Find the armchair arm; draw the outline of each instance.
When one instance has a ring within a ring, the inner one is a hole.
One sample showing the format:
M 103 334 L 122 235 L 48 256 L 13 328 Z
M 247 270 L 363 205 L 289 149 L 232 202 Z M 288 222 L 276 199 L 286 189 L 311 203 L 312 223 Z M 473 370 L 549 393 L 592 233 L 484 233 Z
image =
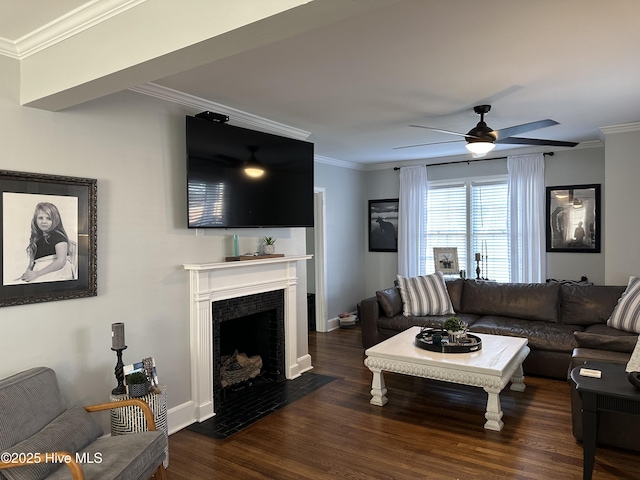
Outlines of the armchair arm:
M 86 411 L 91 412 L 106 410 L 128 406 L 137 406 L 143 411 L 147 424 L 147 428 L 149 431 L 156 430 L 156 427 L 152 410 L 147 403 L 139 399 L 126 399 L 121 401 L 117 401 L 87 406 L 84 407 Z
M 70 470 L 74 480 L 84 480 L 85 478 L 84 474 L 80 465 L 76 462 L 75 455 L 64 451 L 40 453 L 28 458 L 20 458 L 14 461 L 7 462 L 0 459 L 0 470 L 29 464 L 48 463 L 64 463 Z

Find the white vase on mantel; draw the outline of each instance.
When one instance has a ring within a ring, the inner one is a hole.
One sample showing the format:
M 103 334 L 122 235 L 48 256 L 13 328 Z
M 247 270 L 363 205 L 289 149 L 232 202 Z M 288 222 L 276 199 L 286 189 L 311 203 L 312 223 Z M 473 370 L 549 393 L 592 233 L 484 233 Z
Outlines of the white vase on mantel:
M 264 254 L 267 255 L 271 255 L 275 253 L 275 245 L 271 244 L 266 244 L 268 245 L 264 245 Z

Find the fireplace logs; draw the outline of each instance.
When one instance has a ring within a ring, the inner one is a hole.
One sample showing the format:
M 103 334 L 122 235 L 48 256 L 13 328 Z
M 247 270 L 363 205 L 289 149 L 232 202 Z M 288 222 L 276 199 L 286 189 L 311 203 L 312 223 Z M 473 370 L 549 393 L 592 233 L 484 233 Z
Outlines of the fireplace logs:
M 249 357 L 244 353 L 239 353 L 236 349 L 233 355 L 223 356 L 221 360 L 220 379 L 222 388 L 233 385 L 245 382 L 259 375 L 262 367 L 262 358 L 258 355 Z

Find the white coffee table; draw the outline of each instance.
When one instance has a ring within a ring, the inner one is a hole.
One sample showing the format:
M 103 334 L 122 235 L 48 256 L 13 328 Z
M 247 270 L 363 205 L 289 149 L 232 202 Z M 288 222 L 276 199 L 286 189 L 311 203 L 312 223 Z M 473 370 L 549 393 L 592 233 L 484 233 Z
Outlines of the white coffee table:
M 365 364 L 373 374 L 370 404 L 382 406 L 387 403 L 387 390 L 384 382 L 383 371 L 391 372 L 461 384 L 482 387 L 488 395 L 484 429 L 499 431 L 503 428 L 502 415 L 499 394 L 510 381 L 512 391 L 525 391 L 522 363 L 530 351 L 526 338 L 491 335 L 473 333 L 482 340 L 482 350 L 469 353 L 438 353 L 419 348 L 414 345 L 415 336 L 420 332 L 420 327 L 412 327 L 366 350 Z

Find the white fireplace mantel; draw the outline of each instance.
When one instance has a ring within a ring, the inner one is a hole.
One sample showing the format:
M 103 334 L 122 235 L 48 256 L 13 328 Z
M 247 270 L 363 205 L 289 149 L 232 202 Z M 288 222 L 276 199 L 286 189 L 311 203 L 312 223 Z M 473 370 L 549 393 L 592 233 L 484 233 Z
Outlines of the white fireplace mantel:
M 290 256 L 220 263 L 184 264 L 184 268 L 190 272 L 190 329 L 191 397 L 195 407 L 194 418 L 200 422 L 215 415 L 213 395 L 213 335 L 212 302 L 276 290 L 284 289 L 285 355 L 285 375 L 287 379 L 294 379 L 302 373 L 298 363 L 297 340 L 297 267 L 299 261 L 311 259 L 311 255 L 294 255 Z

